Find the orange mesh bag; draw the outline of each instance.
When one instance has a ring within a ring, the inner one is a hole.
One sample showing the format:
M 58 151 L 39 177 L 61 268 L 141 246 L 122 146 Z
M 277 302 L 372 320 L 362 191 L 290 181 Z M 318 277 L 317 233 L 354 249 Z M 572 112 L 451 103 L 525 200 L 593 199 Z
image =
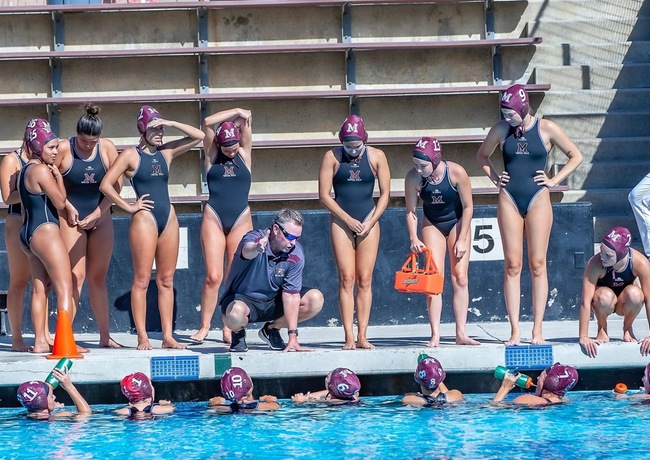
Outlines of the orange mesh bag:
M 431 250 L 424 247 L 422 251 L 426 260 L 424 269 L 418 268 L 418 254 L 411 253 L 403 265 L 401 271 L 396 271 L 394 285 L 395 289 L 401 292 L 431 294 L 441 294 L 443 290 L 444 279 L 442 274 L 438 270 L 431 256 Z

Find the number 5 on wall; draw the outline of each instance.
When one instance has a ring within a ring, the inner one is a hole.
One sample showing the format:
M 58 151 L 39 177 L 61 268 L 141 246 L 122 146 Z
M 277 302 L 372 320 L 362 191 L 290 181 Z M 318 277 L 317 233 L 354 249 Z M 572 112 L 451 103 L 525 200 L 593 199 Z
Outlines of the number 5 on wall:
M 502 244 L 498 224 L 496 218 L 477 218 L 472 220 L 471 225 L 471 246 L 470 261 L 483 261 L 504 260 Z

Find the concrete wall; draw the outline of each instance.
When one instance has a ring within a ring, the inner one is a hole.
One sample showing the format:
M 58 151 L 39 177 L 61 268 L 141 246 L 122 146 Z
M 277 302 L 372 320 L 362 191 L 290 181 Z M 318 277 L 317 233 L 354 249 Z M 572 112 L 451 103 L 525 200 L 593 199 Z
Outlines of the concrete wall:
M 548 254 L 549 304 L 545 318 L 549 320 L 577 319 L 580 307 L 581 281 L 586 260 L 593 254 L 592 207 L 588 204 L 554 204 L 554 221 Z M 386 325 L 428 323 L 424 295 L 399 293 L 393 287 L 395 272 L 400 269 L 409 253 L 408 235 L 405 228 L 403 208 L 390 208 L 382 215 L 380 248 L 373 278 L 374 299 L 371 325 Z M 469 275 L 470 295 L 469 322 L 507 321 L 502 292 L 503 276 L 503 258 L 496 218 L 496 206 L 475 206 L 472 231 L 472 251 Z M 303 279 L 304 285 L 319 288 L 324 294 L 326 302 L 323 311 L 307 324 L 313 326 L 340 326 L 338 302 L 338 279 L 330 243 L 329 214 L 325 211 L 304 211 L 305 224 L 302 241 L 307 261 Z M 200 294 L 205 272 L 199 234 L 201 214 L 179 214 L 179 222 L 187 236 L 181 239 L 181 249 L 175 277 L 175 330 L 197 329 L 200 316 Z M 133 280 L 132 264 L 128 240 L 129 217 L 114 217 L 116 238 L 107 283 L 109 294 L 111 330 L 128 332 L 132 326 L 130 310 L 130 288 Z M 86 290 L 84 289 L 75 323 L 75 332 L 97 332 L 90 308 Z M 147 328 L 155 332 L 160 328 L 155 281 L 151 280 L 148 293 Z M 522 302 L 521 317 L 524 321 L 532 319 L 530 274 L 525 263 L 522 275 Z M 448 261 L 444 269 L 445 279 L 442 322 L 454 322 L 451 305 L 452 292 Z M 0 245 L 0 289 L 6 289 L 9 282 L 3 241 Z M 255 212 L 253 218 L 255 228 L 266 228 L 272 221 L 273 212 Z M 25 310 L 24 329 L 31 330 L 28 306 Z M 51 315 L 55 314 L 55 302 L 53 298 L 50 302 Z M 214 318 L 213 326 L 220 325 L 220 319 Z M 4 230 L 4 221 L 0 221 L 0 230 Z

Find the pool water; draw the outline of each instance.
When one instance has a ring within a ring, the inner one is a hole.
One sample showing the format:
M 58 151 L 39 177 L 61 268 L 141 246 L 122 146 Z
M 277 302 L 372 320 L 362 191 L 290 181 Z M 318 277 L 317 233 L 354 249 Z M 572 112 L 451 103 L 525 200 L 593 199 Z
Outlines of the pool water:
M 68 419 L 49 423 L 25 419 L 23 409 L 0 409 L 0 457 L 9 459 L 30 458 L 103 459 L 107 458 L 188 459 L 378 459 L 388 458 L 411 459 L 506 459 L 598 459 L 611 458 L 632 459 L 647 458 L 650 454 L 650 405 L 637 400 L 614 398 L 610 392 L 571 392 L 571 403 L 542 409 L 517 409 L 487 405 L 492 395 L 478 394 L 467 395 L 465 403 L 440 409 L 404 407 L 397 397 L 368 397 L 358 406 L 295 405 L 284 399 L 282 409 L 270 414 L 219 415 L 206 410 L 206 403 L 179 403 L 175 414 L 150 420 L 127 420 L 111 413 L 117 406 L 95 406 L 97 413 L 82 420 Z

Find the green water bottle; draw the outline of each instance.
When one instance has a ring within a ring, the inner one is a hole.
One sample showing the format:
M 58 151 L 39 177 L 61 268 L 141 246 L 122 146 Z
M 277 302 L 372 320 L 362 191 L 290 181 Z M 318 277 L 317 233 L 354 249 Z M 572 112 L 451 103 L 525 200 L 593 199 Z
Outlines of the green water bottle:
M 524 388 L 530 388 L 533 384 L 532 378 L 526 375 L 520 373 L 514 385 Z M 512 372 L 503 366 L 497 366 L 494 372 L 494 376 L 499 379 L 503 379 L 507 373 L 511 373 Z
M 73 363 L 71 359 L 65 358 L 60 359 L 58 363 L 56 364 L 55 369 L 59 369 L 60 371 L 64 373 L 68 372 L 71 367 Z M 59 382 L 53 375 L 52 371 L 44 381 L 49 384 L 53 389 L 58 388 Z

